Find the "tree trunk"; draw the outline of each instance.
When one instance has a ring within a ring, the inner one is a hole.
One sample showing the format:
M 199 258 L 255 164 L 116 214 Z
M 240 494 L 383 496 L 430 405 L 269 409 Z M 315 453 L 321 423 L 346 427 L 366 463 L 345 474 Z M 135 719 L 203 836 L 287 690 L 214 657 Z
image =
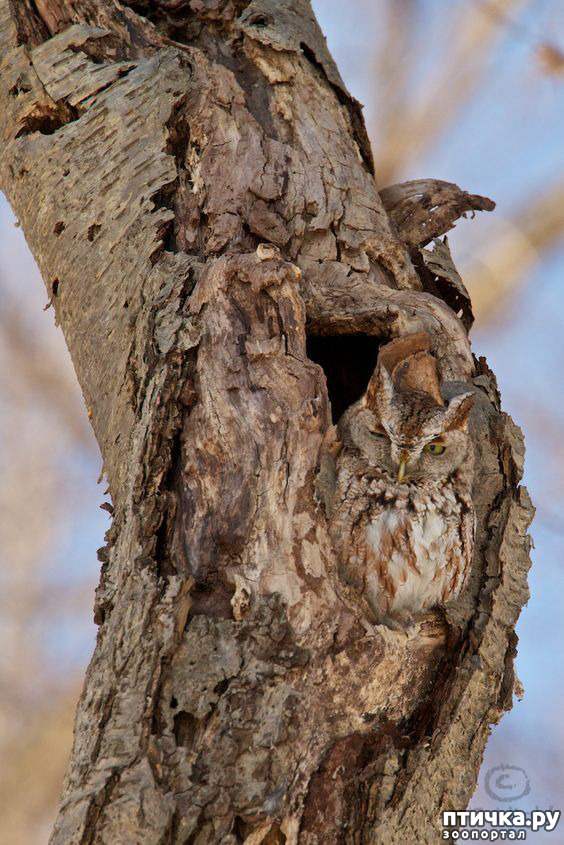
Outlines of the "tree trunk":
M 420 181 L 378 192 L 360 106 L 346 91 L 307 0 L 161 0 L 155 2 L 104 0 L 0 0 L 2 138 L 0 179 L 35 256 L 69 347 L 103 458 L 113 509 L 94 612 L 100 630 L 76 717 L 75 740 L 52 844 L 226 845 L 438 842 L 443 810 L 464 808 L 473 791 L 490 725 L 511 705 L 517 617 L 527 596 L 529 498 L 521 486 L 522 436 L 501 408 L 493 374 L 471 355 L 466 330 L 472 318 L 467 296 L 442 240 L 433 254 L 423 249 L 465 211 L 493 206 L 446 183 Z M 477 542 L 470 586 L 448 614 L 448 636 L 441 626 L 414 638 L 373 623 L 338 576 L 324 509 L 314 494 L 321 456 L 337 416 L 362 394 L 375 365 L 379 344 L 419 330 L 429 334 L 442 379 L 475 390 Z

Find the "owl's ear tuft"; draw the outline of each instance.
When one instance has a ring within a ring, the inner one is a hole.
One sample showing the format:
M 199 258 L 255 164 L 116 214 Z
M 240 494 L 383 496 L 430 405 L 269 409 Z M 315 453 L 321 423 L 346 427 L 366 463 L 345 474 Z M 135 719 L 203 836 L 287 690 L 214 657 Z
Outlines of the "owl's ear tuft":
M 381 364 L 378 368 L 378 376 L 377 380 L 378 390 L 376 398 L 376 408 L 380 410 L 389 408 L 392 402 L 394 393 L 394 388 L 392 379 L 386 367 Z
M 362 399 L 365 406 L 374 413 L 380 415 L 381 408 L 388 408 L 393 398 L 394 390 L 392 379 L 386 367 L 378 363 L 372 375 Z
M 475 397 L 473 393 L 468 392 L 457 396 L 450 400 L 448 407 L 445 413 L 445 431 L 460 430 L 467 430 L 467 423 L 469 414 L 474 404 Z

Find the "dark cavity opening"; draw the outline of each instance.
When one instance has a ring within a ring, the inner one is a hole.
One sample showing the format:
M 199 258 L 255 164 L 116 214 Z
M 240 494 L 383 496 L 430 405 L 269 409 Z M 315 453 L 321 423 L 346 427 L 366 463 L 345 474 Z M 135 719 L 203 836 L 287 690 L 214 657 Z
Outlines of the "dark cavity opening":
M 179 711 L 174 717 L 174 730 L 176 745 L 182 747 L 191 747 L 198 727 L 198 720 L 191 714 L 184 711 Z
M 337 422 L 344 411 L 361 397 L 365 390 L 376 365 L 378 350 L 382 342 L 380 338 L 360 333 L 353 335 L 308 336 L 306 346 L 308 357 L 320 365 L 325 372 L 333 422 Z

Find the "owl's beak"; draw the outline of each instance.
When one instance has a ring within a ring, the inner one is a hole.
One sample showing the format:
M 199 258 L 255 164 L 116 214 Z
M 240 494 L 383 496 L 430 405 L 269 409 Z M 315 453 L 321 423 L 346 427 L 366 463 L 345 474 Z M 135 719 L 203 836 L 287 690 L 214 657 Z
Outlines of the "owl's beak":
M 406 467 L 408 459 L 408 455 L 405 450 L 400 453 L 400 461 L 398 469 L 397 480 L 401 483 L 405 477 L 406 471 Z

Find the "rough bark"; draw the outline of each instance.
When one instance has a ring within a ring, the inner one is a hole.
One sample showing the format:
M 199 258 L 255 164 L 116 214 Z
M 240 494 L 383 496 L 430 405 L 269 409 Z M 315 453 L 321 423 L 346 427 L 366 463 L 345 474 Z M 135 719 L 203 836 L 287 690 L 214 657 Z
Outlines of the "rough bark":
M 204 0 L 119 3 L 115 0 L 0 0 L 1 183 L 23 227 L 70 350 L 103 458 L 114 510 L 96 600 L 98 639 L 79 705 L 72 753 L 52 845 L 126 844 L 392 843 L 439 841 L 441 810 L 464 807 L 473 790 L 489 728 L 511 704 L 516 620 L 527 595 L 529 498 L 520 484 L 523 453 L 521 434 L 501 409 L 493 373 L 471 355 L 465 327 L 455 314 L 464 296 L 445 256 L 425 261 L 423 246 L 446 231 L 460 213 L 489 205 L 451 185 L 425 180 L 420 191 L 398 185 L 379 195 L 360 107 L 348 94 L 306 0 Z M 476 390 L 478 536 L 471 586 L 449 614 L 448 636 L 436 625 L 416 639 L 368 623 L 362 608 L 338 579 L 324 512 L 313 494 L 320 456 L 334 418 L 364 390 L 382 341 L 420 330 L 430 333 L 443 380 Z

